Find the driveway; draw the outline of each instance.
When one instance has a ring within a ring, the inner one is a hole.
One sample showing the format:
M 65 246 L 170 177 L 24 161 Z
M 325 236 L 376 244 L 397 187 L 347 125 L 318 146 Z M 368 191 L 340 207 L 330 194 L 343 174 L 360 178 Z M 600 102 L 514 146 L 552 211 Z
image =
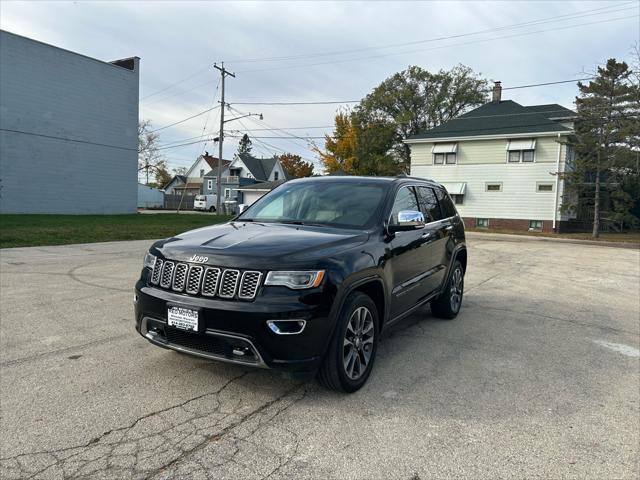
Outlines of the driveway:
M 640 451 L 640 296 L 640 251 L 560 243 L 487 241 L 475 237 L 469 241 L 469 266 L 462 312 L 455 321 L 437 320 L 424 308 L 393 329 L 380 345 L 376 365 L 367 386 L 353 395 L 341 395 L 271 373 L 201 360 L 151 346 L 133 330 L 132 291 L 148 241 L 0 250 L 0 389 L 1 395 L 0 478 L 285 478 L 383 478 L 416 479 L 455 477 L 479 478 L 518 477 L 638 478 Z

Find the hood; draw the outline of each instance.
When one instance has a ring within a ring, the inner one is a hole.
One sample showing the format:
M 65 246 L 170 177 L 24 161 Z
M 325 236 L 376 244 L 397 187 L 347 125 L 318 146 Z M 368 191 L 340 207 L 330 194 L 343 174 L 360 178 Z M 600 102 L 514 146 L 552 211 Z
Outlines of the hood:
M 239 222 L 230 222 L 225 224 L 212 226 L 186 232 L 175 237 L 159 242 L 155 246 L 165 258 L 187 262 L 195 254 L 208 257 L 207 264 L 222 266 L 249 267 L 256 268 L 256 262 L 274 264 L 284 268 L 286 264 L 297 263 L 329 257 L 364 243 L 368 237 L 367 232 L 314 226 L 304 226 L 269 223 Z

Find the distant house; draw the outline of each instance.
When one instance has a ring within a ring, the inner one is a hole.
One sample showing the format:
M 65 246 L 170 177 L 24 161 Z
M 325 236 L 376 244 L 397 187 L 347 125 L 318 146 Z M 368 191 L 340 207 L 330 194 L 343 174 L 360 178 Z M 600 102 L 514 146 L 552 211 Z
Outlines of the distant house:
M 0 213 L 87 214 L 110 214 L 135 213 L 137 203 L 137 177 L 140 58 L 135 57 L 107 62 L 4 31 L 0 32 Z
M 223 168 L 222 175 L 221 189 L 223 201 L 230 200 L 239 203 L 247 203 L 244 192 L 246 187 L 262 182 L 270 182 L 286 180 L 286 175 L 278 157 L 268 158 L 257 158 L 247 154 L 236 155 L 232 162 L 227 166 Z M 203 188 L 202 192 L 206 194 L 215 194 L 217 191 L 217 166 L 204 176 Z
M 574 134 L 573 121 L 576 113 L 557 104 L 523 106 L 511 100 L 502 100 L 500 81 L 494 87 L 492 101 L 444 124 L 404 140 L 411 148 L 411 175 L 432 179 L 444 185 L 452 196 L 467 226 L 482 228 L 502 228 L 551 232 L 558 231 L 568 224 L 570 217 L 561 211 L 564 188 L 562 174 L 573 153 L 565 141 Z
M 196 195 L 202 193 L 207 193 L 204 183 L 206 174 L 216 168 L 217 173 L 218 162 L 218 158 L 209 155 L 206 151 L 204 155 L 200 155 L 189 169 L 184 176 L 187 180 L 180 185 L 178 184 L 172 187 L 172 193 L 180 194 L 184 191 L 185 195 Z M 223 170 L 227 168 L 232 162 L 228 160 L 222 160 Z
M 176 194 L 176 188 L 180 187 L 184 187 L 187 181 L 187 177 L 184 175 L 175 175 L 171 180 L 164 188 L 164 192 L 167 194 Z
M 242 193 L 242 201 L 238 203 L 249 205 L 252 204 L 260 198 L 268 193 L 272 190 L 286 182 L 288 180 L 282 179 L 269 182 L 262 182 L 238 188 L 237 190 Z

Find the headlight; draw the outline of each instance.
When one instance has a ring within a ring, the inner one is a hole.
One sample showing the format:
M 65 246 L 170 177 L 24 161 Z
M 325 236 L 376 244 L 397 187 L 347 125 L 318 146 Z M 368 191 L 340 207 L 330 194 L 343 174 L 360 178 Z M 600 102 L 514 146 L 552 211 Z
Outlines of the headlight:
M 323 269 L 318 271 L 269 271 L 266 277 L 265 285 L 279 286 L 283 286 L 294 289 L 305 289 L 319 286 L 323 280 L 325 271 Z
M 148 252 L 147 252 L 144 258 L 143 264 L 143 268 L 149 268 L 153 270 L 154 267 L 157 259 L 157 257 Z

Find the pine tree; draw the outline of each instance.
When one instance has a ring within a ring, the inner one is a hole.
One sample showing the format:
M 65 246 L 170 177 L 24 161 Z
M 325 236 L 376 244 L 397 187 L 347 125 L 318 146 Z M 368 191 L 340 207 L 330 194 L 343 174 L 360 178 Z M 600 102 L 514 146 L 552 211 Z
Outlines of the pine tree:
M 637 142 L 640 131 L 639 121 L 640 107 L 638 86 L 632 82 L 631 71 L 626 63 L 609 59 L 605 67 L 598 67 L 596 78 L 587 85 L 578 82 L 580 93 L 576 100 L 577 112 L 575 139 L 570 144 L 574 147 L 575 157 L 569 166 L 566 174 L 567 188 L 565 199 L 570 207 L 579 209 L 587 205 L 593 205 L 592 235 L 595 240 L 599 237 L 601 222 L 605 219 L 622 225 L 635 221 L 631 212 L 634 202 L 634 192 L 639 176 L 638 167 L 632 149 Z
M 252 143 L 248 135 L 245 133 L 241 138 L 239 142 L 238 149 L 238 154 L 251 154 L 252 148 Z

